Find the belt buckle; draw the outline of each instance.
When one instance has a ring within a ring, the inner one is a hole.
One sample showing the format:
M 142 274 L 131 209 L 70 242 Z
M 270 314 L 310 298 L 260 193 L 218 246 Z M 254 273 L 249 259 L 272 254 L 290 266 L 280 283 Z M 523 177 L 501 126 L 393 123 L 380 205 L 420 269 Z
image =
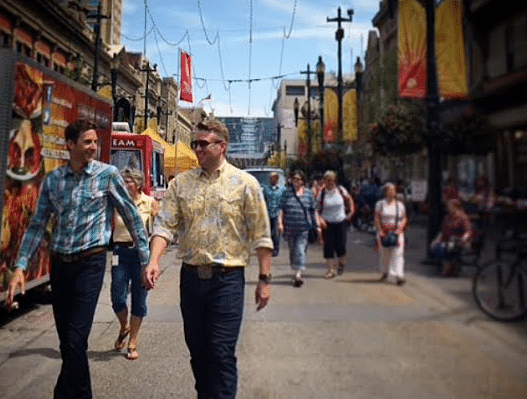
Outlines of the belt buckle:
M 211 265 L 199 265 L 201 266 L 197 266 L 197 268 L 198 278 L 202 280 L 208 280 L 212 279 L 213 275 L 213 266 Z

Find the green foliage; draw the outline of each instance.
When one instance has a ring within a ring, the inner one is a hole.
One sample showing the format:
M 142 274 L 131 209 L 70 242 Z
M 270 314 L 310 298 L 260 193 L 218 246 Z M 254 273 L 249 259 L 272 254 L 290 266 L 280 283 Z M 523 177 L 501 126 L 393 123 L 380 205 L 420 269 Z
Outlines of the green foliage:
M 370 141 L 375 152 L 384 155 L 403 155 L 418 152 L 426 145 L 426 136 L 427 132 L 425 115 L 421 106 L 413 103 L 400 103 L 402 104 L 389 106 L 386 112 L 381 117 L 379 121 L 370 125 Z

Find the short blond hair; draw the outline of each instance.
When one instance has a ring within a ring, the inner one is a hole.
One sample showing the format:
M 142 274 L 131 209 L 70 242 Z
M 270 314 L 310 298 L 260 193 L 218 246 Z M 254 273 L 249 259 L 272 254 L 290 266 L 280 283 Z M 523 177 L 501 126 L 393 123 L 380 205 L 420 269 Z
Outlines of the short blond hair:
M 228 143 L 229 141 L 229 131 L 227 127 L 224 123 L 219 120 L 215 118 L 209 118 L 199 123 L 196 127 L 198 130 L 212 132 L 216 134 L 221 139 Z
M 324 178 L 335 180 L 337 180 L 337 173 L 335 171 L 329 170 L 324 173 Z
M 123 179 L 131 179 L 139 188 L 142 191 L 144 187 L 144 178 L 143 174 L 141 170 L 135 169 L 125 168 L 120 172 Z

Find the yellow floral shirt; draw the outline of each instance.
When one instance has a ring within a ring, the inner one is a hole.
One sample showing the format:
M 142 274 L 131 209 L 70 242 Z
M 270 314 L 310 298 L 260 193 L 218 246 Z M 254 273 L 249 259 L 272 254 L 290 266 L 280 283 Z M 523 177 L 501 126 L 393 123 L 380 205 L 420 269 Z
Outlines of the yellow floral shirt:
M 179 243 L 177 256 L 187 263 L 194 265 L 203 265 L 213 263 L 219 263 L 225 266 L 248 266 L 252 248 L 264 247 L 272 249 L 273 245 L 270 236 L 270 228 L 264 196 L 259 184 L 253 176 L 224 161 L 218 172 L 209 178 L 200 168 L 179 174 L 172 180 L 162 201 L 159 214 L 155 220 L 153 235 L 162 237 L 171 243 L 176 233 L 179 238 Z

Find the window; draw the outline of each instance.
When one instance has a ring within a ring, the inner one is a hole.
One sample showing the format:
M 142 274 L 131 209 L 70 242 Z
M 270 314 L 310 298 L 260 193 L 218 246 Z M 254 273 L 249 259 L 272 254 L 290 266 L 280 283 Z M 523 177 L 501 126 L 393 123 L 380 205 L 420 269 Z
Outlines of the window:
M 286 95 L 289 96 L 304 96 L 305 94 L 305 86 L 286 86 Z
M 152 154 L 152 172 L 151 176 L 152 182 L 152 188 L 164 188 L 165 186 L 163 171 L 164 171 L 164 160 L 163 153 L 155 151 Z
M 141 157 L 141 150 L 124 150 L 120 149 L 118 150 L 112 150 L 110 157 L 110 164 L 114 165 L 120 171 L 127 168 L 130 169 L 135 169 L 143 171 L 143 167 Z

